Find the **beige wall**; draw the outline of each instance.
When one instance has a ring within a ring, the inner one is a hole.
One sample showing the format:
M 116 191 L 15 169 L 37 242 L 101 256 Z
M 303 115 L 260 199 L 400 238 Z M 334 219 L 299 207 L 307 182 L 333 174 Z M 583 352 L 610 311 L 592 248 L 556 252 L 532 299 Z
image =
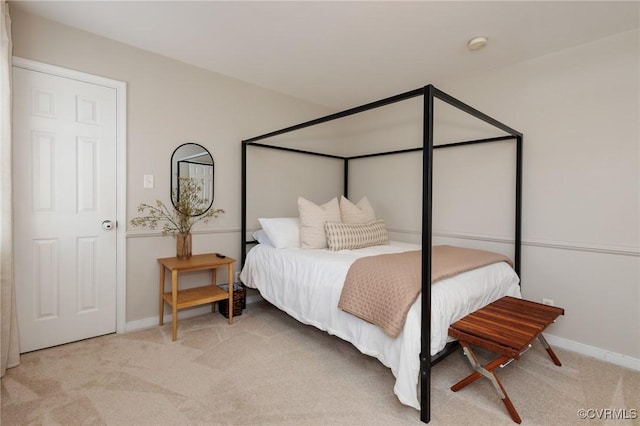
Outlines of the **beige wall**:
M 563 339 L 640 360 L 640 207 L 639 86 L 638 31 L 616 36 L 461 81 L 433 82 L 437 87 L 525 133 L 524 170 L 524 236 L 522 279 L 524 296 L 535 301 L 545 297 L 566 308 L 566 314 L 550 332 Z M 139 202 L 168 198 L 169 160 L 172 150 L 183 141 L 197 142 L 210 149 L 216 163 L 216 206 L 228 211 L 205 228 L 210 232 L 195 235 L 194 251 L 214 250 L 239 256 L 240 192 L 240 140 L 329 112 L 322 108 L 40 19 L 15 13 L 13 17 L 15 55 L 124 81 L 128 84 L 128 142 L 127 211 L 131 218 Z M 501 194 L 490 194 L 490 204 L 466 190 L 457 179 L 466 169 L 449 167 L 442 157 L 436 167 L 437 201 L 434 219 L 437 242 L 490 247 L 507 253 L 512 248 L 500 241 L 510 238 L 510 214 L 482 212 L 471 221 L 459 212 L 478 212 L 477 204 L 487 210 Z M 353 196 L 369 195 L 380 213 L 406 238 L 419 229 L 419 208 L 393 207 L 419 201 L 420 162 L 409 156 L 404 163 L 390 167 L 390 162 L 375 164 L 376 178 L 353 187 Z M 174 248 L 172 239 L 128 232 L 127 322 L 156 316 L 156 257 L 171 255 Z M 489 151 L 458 160 L 489 170 L 497 154 Z M 404 189 L 391 191 L 395 198 L 386 201 L 378 192 L 394 182 Z M 142 175 L 154 174 L 157 188 L 149 190 L 142 189 Z M 510 169 L 489 173 L 489 183 L 504 180 Z M 403 123 L 400 133 L 419 134 L 413 123 Z M 294 187 L 286 201 L 301 189 Z
M 621 34 L 461 81 L 433 82 L 437 87 L 524 133 L 522 292 L 527 299 L 539 301 L 546 297 L 566 309 L 566 314 L 549 331 L 566 346 L 588 352 L 610 353 L 625 365 L 640 365 L 640 144 L 639 31 Z M 513 185 L 515 148 L 511 142 L 442 150 L 434 153 L 434 243 L 488 248 L 513 256 Z M 418 241 L 421 224 L 421 154 L 404 154 L 400 156 L 361 160 L 350 165 L 350 194 L 355 201 L 365 194 L 399 240 Z M 411 113 L 419 107 L 409 105 L 408 121 L 395 121 L 396 126 L 363 137 L 378 146 L 399 140 L 411 140 L 421 145 L 420 118 Z M 436 127 L 438 139 L 448 141 L 491 136 L 482 131 L 469 133 L 470 126 L 454 131 L 457 121 L 449 114 L 439 115 L 436 102 Z M 362 135 L 355 135 L 356 142 L 362 142 Z
M 219 251 L 239 259 L 240 252 L 239 233 L 240 224 L 241 140 L 329 113 L 327 109 L 172 60 L 116 42 L 17 11 L 12 9 L 14 55 L 21 57 L 127 82 L 127 219 L 135 217 L 138 204 L 159 199 L 169 204 L 170 158 L 175 147 L 185 142 L 195 142 L 207 147 L 215 161 L 215 192 L 214 207 L 225 209 L 225 214 L 198 228 L 193 241 L 193 252 Z M 174 239 L 127 225 L 126 322 L 157 318 L 157 284 L 158 270 L 156 258 L 171 256 L 176 252 Z M 143 189 L 144 174 L 155 175 L 154 189 Z M 218 279 L 226 283 L 224 274 Z
M 524 297 L 540 301 L 543 297 L 552 299 L 567 312 L 550 331 L 555 336 L 633 358 L 640 361 L 640 139 L 639 122 L 640 32 L 634 31 L 614 36 L 462 81 L 444 82 L 441 88 L 524 133 L 523 251 L 522 288 Z

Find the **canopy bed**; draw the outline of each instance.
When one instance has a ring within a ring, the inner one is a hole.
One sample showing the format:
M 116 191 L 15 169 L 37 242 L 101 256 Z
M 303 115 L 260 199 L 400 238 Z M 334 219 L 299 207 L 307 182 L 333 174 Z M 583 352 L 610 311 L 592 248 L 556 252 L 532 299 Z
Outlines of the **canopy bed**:
M 441 303 L 442 298 L 447 298 L 441 283 L 446 282 L 447 288 L 468 288 L 467 282 L 482 283 L 475 286 L 476 295 L 463 295 L 467 303 L 465 315 L 471 311 L 480 308 L 505 295 L 519 297 L 519 280 L 521 259 L 522 149 L 523 135 L 515 130 L 430 85 L 421 88 L 242 141 L 242 220 L 241 224 L 242 278 L 245 284 L 259 289 L 264 298 L 300 321 L 313 325 L 350 342 L 363 353 L 375 356 L 391 369 L 397 380 L 394 390 L 401 402 L 421 410 L 420 418 L 424 422 L 430 422 L 430 389 L 431 367 L 456 349 L 455 342 L 447 342 L 447 329 L 454 320 Z M 422 153 L 422 187 L 421 244 L 417 246 L 398 242 L 388 242 L 371 247 L 331 252 L 325 249 L 274 248 L 277 244 L 259 244 L 247 254 L 247 247 L 260 241 L 248 240 L 248 211 L 247 194 L 248 176 L 247 151 L 251 148 L 278 150 L 307 156 L 324 157 L 342 162 L 343 197 L 348 197 L 350 188 L 349 167 L 355 160 L 409 153 Z M 513 210 L 515 227 L 512 269 L 506 262 L 496 262 L 432 284 L 434 250 L 440 249 L 432 247 L 433 152 L 437 149 L 494 143 L 503 141 L 515 141 L 515 203 Z M 406 321 L 398 337 L 388 335 L 372 324 L 350 315 L 336 307 L 344 281 L 352 264 L 361 258 L 383 254 L 403 253 L 416 250 L 420 270 L 421 296 L 417 298 L 406 314 Z M 296 131 L 422 96 L 422 146 L 354 155 L 338 155 L 318 149 L 307 149 L 263 143 L 267 140 Z M 434 145 L 434 103 L 436 99 L 496 129 L 502 135 Z M 298 278 L 292 271 L 306 271 L 310 267 L 316 269 L 323 262 L 328 262 L 333 267 L 324 269 L 329 275 L 315 279 L 305 272 Z M 305 301 L 299 292 L 308 292 L 310 301 Z M 417 369 L 419 377 L 412 377 Z

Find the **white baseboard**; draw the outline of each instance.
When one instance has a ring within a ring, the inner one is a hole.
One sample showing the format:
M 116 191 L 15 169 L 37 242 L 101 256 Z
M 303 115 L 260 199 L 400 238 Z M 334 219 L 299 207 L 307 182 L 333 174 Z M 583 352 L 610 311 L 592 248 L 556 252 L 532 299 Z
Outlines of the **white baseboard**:
M 612 352 L 599 348 L 573 341 L 563 338 L 551 335 L 545 333 L 544 336 L 551 346 L 569 350 L 580 354 L 588 356 L 610 363 L 634 370 L 640 371 L 640 359 L 634 358 L 624 355 Z
M 126 322 L 124 332 L 130 332 L 152 327 L 158 326 L 158 317 L 155 316 L 139 320 Z M 178 311 L 178 320 L 189 318 L 200 315 L 206 314 L 211 312 L 211 305 L 206 305 L 189 309 L 185 309 Z M 251 295 L 246 297 L 246 301 L 247 305 L 260 301 L 263 298 L 259 295 Z M 170 323 L 172 319 L 171 316 L 171 310 L 167 314 L 167 310 L 165 307 L 164 323 Z

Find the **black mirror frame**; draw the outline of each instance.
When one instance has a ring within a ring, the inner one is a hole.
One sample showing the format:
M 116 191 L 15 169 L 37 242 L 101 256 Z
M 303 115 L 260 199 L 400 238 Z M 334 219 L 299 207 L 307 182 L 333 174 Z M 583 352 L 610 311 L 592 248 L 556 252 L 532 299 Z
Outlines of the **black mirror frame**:
M 180 160 L 174 159 L 179 149 L 188 145 L 194 145 L 202 149 L 208 155 L 211 160 L 210 166 L 212 167 L 211 176 L 211 186 L 210 201 L 207 207 L 199 214 L 191 216 L 199 216 L 207 212 L 212 207 L 214 198 L 215 165 L 212 155 L 207 148 L 197 143 L 189 142 L 179 145 L 173 152 L 170 161 L 170 196 L 173 207 L 177 209 L 176 203 L 176 199 L 174 199 L 174 193 L 179 199 L 179 187 L 177 183 L 180 177 L 180 170 L 179 163 L 198 163 L 196 164 L 210 165 L 207 163 L 203 163 L 195 161 Z

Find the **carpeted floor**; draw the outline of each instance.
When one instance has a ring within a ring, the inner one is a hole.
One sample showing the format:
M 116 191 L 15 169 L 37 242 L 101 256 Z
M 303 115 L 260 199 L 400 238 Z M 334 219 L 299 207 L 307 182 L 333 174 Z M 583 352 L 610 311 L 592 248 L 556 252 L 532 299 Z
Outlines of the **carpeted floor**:
M 43 424 L 48 425 L 211 425 L 222 424 L 245 425 L 274 424 L 299 425 L 421 425 L 418 410 L 400 404 L 393 393 L 394 379 L 390 370 L 375 359 L 361 354 L 349 344 L 316 329 L 301 324 L 264 302 L 251 304 L 229 327 L 224 317 L 216 313 L 179 321 L 178 342 L 171 342 L 171 324 L 126 334 L 106 336 L 22 355 L 20 367 L 9 370 L 2 380 L 1 425 Z M 556 348 L 563 367 L 556 367 L 537 343 L 521 360 L 497 372 L 525 424 L 535 425 L 600 424 L 640 424 L 640 373 Z M 454 394 L 448 388 L 471 371 L 462 353 L 456 353 L 437 365 L 432 372 L 432 425 L 508 425 L 513 424 L 490 382 L 484 378 Z M 589 420 L 582 420 L 577 412 L 581 409 L 588 410 Z

